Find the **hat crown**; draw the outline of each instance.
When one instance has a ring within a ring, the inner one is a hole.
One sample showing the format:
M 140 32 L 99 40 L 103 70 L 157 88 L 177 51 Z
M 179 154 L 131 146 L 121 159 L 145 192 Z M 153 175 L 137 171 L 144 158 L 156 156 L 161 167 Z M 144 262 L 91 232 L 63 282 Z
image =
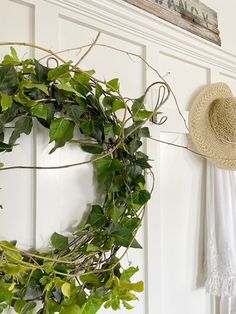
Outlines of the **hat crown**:
M 230 98 L 226 98 L 216 99 L 211 105 L 209 113 L 210 123 L 218 139 L 225 143 L 227 143 L 236 144 L 236 98 L 232 97 Z

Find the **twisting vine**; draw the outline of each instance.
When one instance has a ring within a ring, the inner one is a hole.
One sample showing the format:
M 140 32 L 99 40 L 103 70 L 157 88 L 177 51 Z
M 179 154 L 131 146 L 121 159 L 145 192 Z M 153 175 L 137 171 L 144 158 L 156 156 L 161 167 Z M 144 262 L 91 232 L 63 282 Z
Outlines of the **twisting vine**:
M 12 306 L 17 313 L 25 314 L 33 312 L 37 305 L 36 301 L 41 301 L 42 306 L 38 309 L 37 314 L 52 314 L 56 312 L 67 314 L 95 314 L 102 306 L 116 310 L 122 305 L 127 309 L 133 308 L 129 302 L 138 299 L 134 293 L 143 291 L 143 281 L 132 283 L 131 278 L 139 269 L 134 267 L 123 269 L 120 262 L 129 247 L 141 248 L 135 237 L 143 218 L 146 204 L 151 196 L 151 191 L 146 190 L 145 172 L 152 172 L 148 156 L 141 151 L 143 139 L 150 137 L 149 129 L 145 124 L 154 116 L 169 97 L 170 89 L 166 82 L 156 82 L 149 86 L 142 96 L 136 99 L 125 99 L 120 92 L 119 80 L 115 78 L 107 82 L 96 79 L 93 71 L 83 71 L 75 65 L 68 63 L 56 54 L 36 45 L 27 44 L 51 54 L 51 56 L 63 62 L 63 64 L 51 69 L 34 59 L 19 60 L 15 49 L 11 47 L 11 54 L 5 56 L 0 65 L 0 152 L 11 152 L 22 133 L 29 135 L 36 120 L 44 127 L 48 129 L 50 142 L 55 142 L 50 154 L 70 141 L 93 156 L 90 160 L 76 164 L 52 167 L 2 166 L 1 171 L 17 168 L 54 169 L 76 166 L 86 163 L 92 163 L 96 171 L 97 178 L 102 188 L 101 202 L 92 205 L 86 221 L 69 237 L 56 233 L 52 235 L 49 249 L 43 253 L 33 250 L 29 252 L 18 249 L 15 242 L 0 241 L 0 312 Z M 160 89 L 164 89 L 164 94 L 158 98 L 154 111 L 147 110 L 145 106 L 145 97 L 150 88 L 155 85 Z M 5 137 L 6 124 L 13 123 L 13 130 L 7 142 Z M 120 248 L 126 248 L 120 257 Z M 118 111 L 123 113 L 123 118 L 117 115 Z

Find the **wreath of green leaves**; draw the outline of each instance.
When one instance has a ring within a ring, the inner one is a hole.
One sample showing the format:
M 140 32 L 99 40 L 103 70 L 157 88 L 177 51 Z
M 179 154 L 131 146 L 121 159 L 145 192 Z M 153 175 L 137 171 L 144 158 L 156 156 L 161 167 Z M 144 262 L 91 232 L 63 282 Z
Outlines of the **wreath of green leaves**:
M 102 306 L 116 310 L 122 305 L 127 309 L 133 309 L 129 301 L 137 300 L 135 293 L 143 291 L 143 281 L 132 282 L 131 277 L 138 271 L 138 267 L 122 268 L 120 261 L 124 254 L 119 253 L 120 248 L 141 248 L 135 237 L 142 220 L 146 203 L 150 198 L 150 192 L 146 189 L 145 172 L 151 170 L 148 156 L 141 151 L 143 138 L 150 138 L 149 129 L 144 124 L 154 116 L 167 97 L 160 99 L 153 112 L 145 108 L 144 102 L 147 91 L 139 99 L 129 99 L 121 97 L 118 78 L 103 83 L 96 79 L 93 71 L 82 71 L 70 63 L 63 64 L 51 69 L 34 59 L 19 60 L 15 49 L 11 47 L 11 54 L 5 56 L 0 65 L 0 152 L 11 152 L 21 134 L 30 134 L 35 120 L 49 130 L 50 142 L 55 144 L 50 153 L 63 146 L 68 142 L 72 142 L 86 152 L 92 154 L 91 162 L 94 166 L 99 184 L 102 189 L 101 202 L 91 206 L 91 210 L 85 222 L 80 224 L 70 238 L 55 232 L 51 237 L 50 246 L 46 252 L 33 250 L 25 252 L 17 248 L 14 241 L 0 241 L 0 312 L 12 307 L 17 313 L 26 314 L 37 312 L 51 314 L 56 312 L 67 314 L 95 314 Z M 13 130 L 8 141 L 4 138 L 7 123 L 13 124 Z M 157 86 L 165 86 L 165 82 L 156 82 Z M 123 112 L 122 118 L 117 115 L 117 111 Z M 15 167 L 4 167 L 1 163 L 1 170 Z M 75 138 L 74 133 L 80 134 Z M 80 132 L 74 132 L 76 128 Z

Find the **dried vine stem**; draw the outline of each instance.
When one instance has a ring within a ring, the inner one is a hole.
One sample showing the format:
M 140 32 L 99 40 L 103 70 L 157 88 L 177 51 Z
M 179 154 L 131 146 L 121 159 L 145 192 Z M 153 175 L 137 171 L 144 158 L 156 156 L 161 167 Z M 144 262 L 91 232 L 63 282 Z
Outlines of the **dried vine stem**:
M 133 56 L 140 59 L 143 63 L 147 65 L 148 69 L 149 68 L 157 74 L 159 78 L 161 78 L 168 86 L 168 82 L 165 80 L 164 76 L 161 75 L 157 69 L 156 69 L 148 62 L 142 56 L 135 53 L 124 50 L 110 46 L 111 45 L 93 43 L 93 46 L 105 47 L 128 55 L 129 56 Z M 174 99 L 175 104 L 177 108 L 179 114 L 184 123 L 186 130 L 188 130 L 188 127 L 187 122 L 182 113 L 176 97 L 171 87 L 169 86 L 170 91 Z M 87 44 L 89 45 L 84 45 L 79 47 L 66 49 L 65 50 L 57 51 L 57 55 L 58 54 L 71 51 L 80 50 L 91 46 L 91 44 Z M 47 55 L 43 57 L 39 60 L 42 60 L 47 57 L 49 56 Z
M 99 38 L 101 33 L 99 32 L 96 37 L 93 43 L 91 44 L 90 44 L 89 48 L 76 63 L 74 66 L 77 67 L 78 67 L 78 66 L 82 61 L 89 53 L 96 44 Z

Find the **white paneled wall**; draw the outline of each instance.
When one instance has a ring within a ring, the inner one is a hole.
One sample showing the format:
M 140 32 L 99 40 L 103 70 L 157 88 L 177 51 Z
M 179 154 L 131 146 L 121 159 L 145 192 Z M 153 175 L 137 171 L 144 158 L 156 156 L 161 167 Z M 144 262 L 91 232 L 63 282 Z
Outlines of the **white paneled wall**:
M 5 26 L 0 28 L 0 41 L 15 41 L 34 42 L 55 51 L 91 44 L 100 30 L 99 43 L 104 44 L 142 56 L 164 76 L 171 86 L 177 99 L 182 112 L 186 119 L 191 101 L 200 89 L 209 82 L 224 81 L 229 84 L 236 93 L 236 56 L 204 40 L 175 27 L 157 18 L 129 5 L 122 0 L 0 0 L 1 24 Z M 144 248 L 142 251 L 132 250 L 124 261 L 124 265 L 129 261 L 141 268 L 137 279 L 145 280 L 145 291 L 131 314 L 210 314 L 211 301 L 199 284 L 202 278 L 205 165 L 201 159 L 183 149 L 148 140 L 146 148 L 151 158 L 156 180 L 153 196 L 148 206 L 147 215 L 138 237 Z M 1 203 L 4 208 L 0 213 L 0 238 L 9 239 L 17 239 L 22 247 L 36 246 L 40 247 L 45 246 L 52 232 L 66 232 L 74 228 L 87 212 L 89 206 L 96 198 L 96 186 L 93 181 L 93 171 L 91 166 L 86 166 L 64 170 L 42 170 L 36 172 L 25 170 L 0 173 Z M 122 94 L 132 97 L 140 96 L 147 85 L 159 79 L 155 72 L 142 63 L 140 59 L 112 49 L 96 46 L 80 65 L 84 69 L 95 69 L 97 77 L 103 79 L 120 78 Z M 49 156 L 48 134 L 36 124 L 32 137 L 21 137 L 20 144 L 13 153 L 1 156 L 1 160 L 8 165 L 29 165 L 36 164 L 40 166 L 59 165 L 86 160 L 91 157 L 76 147 L 70 145 Z M 161 127 L 150 125 L 152 136 L 163 141 L 172 142 L 182 145 L 187 145 L 187 130 L 178 112 L 172 95 L 162 110 L 169 118 Z M 44 53 L 23 47 L 17 48 L 21 57 L 34 56 L 41 57 Z M 62 53 L 63 57 L 68 60 L 78 60 L 83 52 L 78 50 Z M 157 92 L 153 89 L 147 100 L 151 107 L 154 107 Z M 0 49 L 0 56 L 7 51 L 5 47 Z M 101 310 L 100 314 L 105 314 L 106 310 Z M 126 313 L 123 309 L 117 313 Z

